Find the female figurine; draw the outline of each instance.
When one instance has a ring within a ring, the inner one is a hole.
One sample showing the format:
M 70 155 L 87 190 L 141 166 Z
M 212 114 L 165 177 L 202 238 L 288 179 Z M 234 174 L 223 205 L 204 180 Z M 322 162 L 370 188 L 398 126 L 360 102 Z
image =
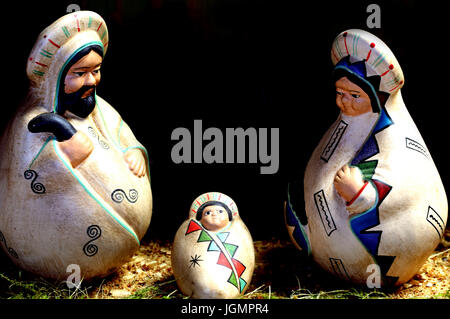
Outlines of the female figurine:
M 398 285 L 407 281 L 416 273 L 436 247 L 443 235 L 448 213 L 447 199 L 441 179 L 426 145 L 405 106 L 401 94 L 404 78 L 399 64 L 391 51 L 381 40 L 369 33 L 361 30 L 348 30 L 338 35 L 334 41 L 331 52 L 336 90 L 336 103 L 341 111 L 337 120 L 325 134 L 309 160 L 304 177 L 304 196 L 307 224 L 302 224 L 293 209 L 289 200 L 286 206 L 286 221 L 291 237 L 298 247 L 308 252 L 318 264 L 331 273 L 344 279 L 369 286 Z M 296 197 L 301 194 L 289 194 Z
M 27 67 L 27 74 L 30 80 L 30 89 L 26 103 L 22 105 L 2 136 L 0 144 L 0 230 L 4 250 L 18 266 L 45 277 L 64 279 L 69 275 L 66 270 L 70 264 L 78 264 L 83 279 L 106 275 L 127 260 L 137 248 L 149 225 L 152 212 L 152 197 L 147 152 L 134 136 L 131 130 L 114 108 L 96 94 L 96 88 L 100 80 L 100 70 L 108 44 L 108 32 L 105 22 L 98 14 L 88 11 L 78 11 L 64 16 L 49 26 L 40 34 L 29 56 Z
M 211 299 L 216 298 L 236 298 L 245 292 L 252 277 L 255 260 L 253 243 L 251 235 L 239 215 L 238 210 L 233 200 L 225 194 L 214 192 L 210 192 L 202 195 L 195 199 L 190 208 L 189 218 L 180 227 L 175 236 L 172 252 L 172 268 L 178 285 L 182 293 L 193 298 Z

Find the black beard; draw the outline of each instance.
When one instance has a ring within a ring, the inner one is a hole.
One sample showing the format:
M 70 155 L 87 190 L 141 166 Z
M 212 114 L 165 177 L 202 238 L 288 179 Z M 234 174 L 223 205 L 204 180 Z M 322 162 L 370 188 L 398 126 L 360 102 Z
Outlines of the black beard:
M 95 97 L 95 86 L 82 86 L 78 91 L 71 93 L 64 93 L 61 99 L 61 103 L 64 111 L 67 110 L 80 117 L 85 118 L 94 110 L 96 104 Z M 91 94 L 85 98 L 80 98 L 84 93 L 90 89 L 94 89 Z

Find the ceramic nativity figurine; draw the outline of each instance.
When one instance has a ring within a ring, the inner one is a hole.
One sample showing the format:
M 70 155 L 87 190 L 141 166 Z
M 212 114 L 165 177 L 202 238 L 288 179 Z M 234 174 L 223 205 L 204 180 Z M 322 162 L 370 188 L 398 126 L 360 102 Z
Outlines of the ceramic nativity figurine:
M 105 22 L 98 14 L 88 11 L 78 11 L 61 17 L 40 34 L 29 56 L 26 69 L 30 84 L 28 97 L 6 129 L 1 139 L 0 168 L 0 231 L 2 246 L 13 262 L 24 269 L 46 277 L 64 279 L 69 275 L 66 271 L 69 264 L 79 264 L 82 278 L 86 279 L 96 276 L 104 276 L 126 261 L 140 245 L 140 240 L 146 232 L 150 222 L 152 211 L 152 196 L 147 152 L 134 136 L 131 130 L 114 108 L 96 94 L 96 88 L 100 80 L 100 70 L 108 45 L 108 31 Z
M 255 256 L 252 237 L 239 215 L 237 207 L 232 199 L 226 195 L 218 192 L 210 192 L 197 197 L 191 205 L 188 219 L 182 223 L 175 236 L 172 251 L 172 269 L 179 288 L 182 293 L 195 299 L 223 299 L 236 298 L 242 295 L 248 287 L 252 277 L 255 261 Z
M 364 284 L 378 279 L 368 277 L 378 274 L 380 286 L 400 285 L 414 276 L 441 240 L 446 225 L 448 210 L 446 194 L 437 169 L 423 139 L 405 106 L 400 90 L 404 83 L 404 77 L 399 64 L 392 52 L 381 40 L 366 31 L 353 29 L 340 33 L 333 42 L 331 53 L 336 91 L 336 103 L 340 110 L 339 117 L 323 136 L 308 162 L 304 177 L 304 198 L 307 221 L 305 226 L 292 207 L 291 196 L 287 202 L 285 214 L 287 227 L 294 243 L 309 254 L 319 265 L 332 274 L 355 283 Z

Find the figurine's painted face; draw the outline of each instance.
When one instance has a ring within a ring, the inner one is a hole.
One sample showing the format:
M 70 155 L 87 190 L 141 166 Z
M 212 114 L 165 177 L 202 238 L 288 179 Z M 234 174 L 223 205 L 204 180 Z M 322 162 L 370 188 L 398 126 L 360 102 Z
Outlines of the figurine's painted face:
M 203 210 L 202 215 L 200 221 L 204 227 L 208 230 L 213 231 L 217 231 L 223 228 L 228 225 L 229 221 L 229 217 L 227 212 L 223 206 L 217 205 L 206 206 Z
M 95 51 L 91 50 L 88 54 L 83 57 L 72 66 L 67 73 L 64 82 L 64 92 L 67 94 L 73 93 L 79 91 L 83 87 L 93 87 L 97 86 L 99 82 L 101 77 L 100 73 L 100 69 L 102 61 L 102 57 Z M 80 98 L 84 98 L 91 94 L 92 94 L 93 88 L 89 89 Z
M 102 56 L 92 49 L 87 54 L 83 56 L 70 67 L 64 79 L 64 92 L 62 92 L 60 100 L 61 107 L 59 112 L 64 113 L 66 109 L 78 116 L 85 118 L 94 110 L 96 104 L 95 95 L 95 89 L 100 80 L 100 69 L 102 62 Z
M 352 82 L 346 77 L 342 77 L 335 83 L 336 89 L 336 104 L 341 110 L 344 115 L 353 116 L 357 116 L 372 111 L 371 101 L 369 96 L 357 85 Z

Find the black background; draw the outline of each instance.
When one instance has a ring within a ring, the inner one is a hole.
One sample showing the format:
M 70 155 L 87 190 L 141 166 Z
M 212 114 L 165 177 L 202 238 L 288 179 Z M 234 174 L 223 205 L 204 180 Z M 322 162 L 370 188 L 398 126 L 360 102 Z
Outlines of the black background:
M 445 19 L 448 12 L 439 1 L 321 1 L 205 0 L 104 1 L 13 2 L 4 12 L 2 38 L 2 126 L 6 123 L 27 91 L 28 85 L 25 69 L 28 56 L 38 35 L 43 29 L 65 13 L 68 3 L 78 3 L 82 10 L 96 11 L 106 20 L 110 41 L 102 69 L 102 79 L 97 92 L 117 109 L 149 153 L 154 207 L 153 215 L 146 239 L 173 239 L 177 229 L 186 218 L 192 201 L 203 192 L 220 191 L 233 198 L 254 239 L 289 238 L 284 224 L 283 207 L 288 182 L 302 177 L 307 161 L 322 135 L 338 116 L 331 79 L 332 66 L 330 52 L 332 42 L 338 33 L 351 28 L 364 29 L 381 38 L 395 54 L 405 74 L 405 85 L 402 92 L 405 103 L 425 140 L 446 187 L 449 173 L 446 158 L 449 146 L 447 129 L 448 87 L 448 27 Z M 204 130 L 209 127 L 228 128 L 280 128 L 280 167 L 275 175 L 260 175 L 260 164 L 173 164 L 170 154 L 176 142 L 170 140 L 174 128 L 185 127 L 193 132 L 194 119 L 202 119 Z M 368 4 L 375 2 L 381 6 L 381 29 L 368 29 L 366 24 Z

